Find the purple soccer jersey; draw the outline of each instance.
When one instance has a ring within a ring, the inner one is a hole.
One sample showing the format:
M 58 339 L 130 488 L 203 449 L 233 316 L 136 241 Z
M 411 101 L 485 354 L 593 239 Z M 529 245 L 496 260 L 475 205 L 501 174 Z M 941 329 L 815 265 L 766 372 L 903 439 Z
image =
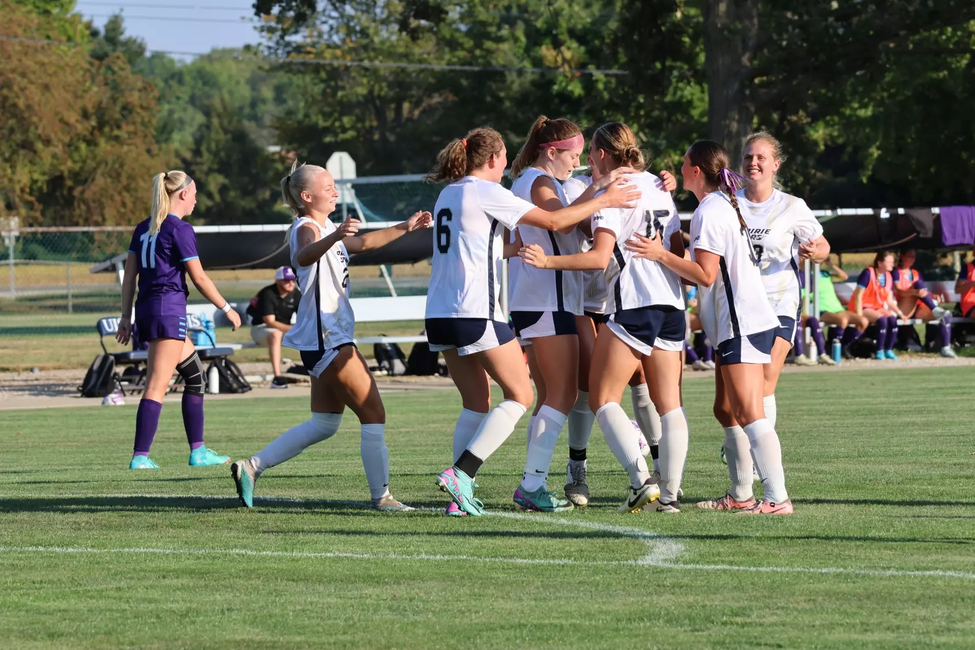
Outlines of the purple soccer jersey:
M 171 213 L 166 218 L 155 236 L 149 236 L 149 220 L 142 221 L 136 228 L 128 251 L 135 255 L 138 266 L 138 295 L 136 303 L 136 319 L 163 316 L 185 317 L 188 292 L 185 262 L 198 258 L 195 232 L 192 226 Z

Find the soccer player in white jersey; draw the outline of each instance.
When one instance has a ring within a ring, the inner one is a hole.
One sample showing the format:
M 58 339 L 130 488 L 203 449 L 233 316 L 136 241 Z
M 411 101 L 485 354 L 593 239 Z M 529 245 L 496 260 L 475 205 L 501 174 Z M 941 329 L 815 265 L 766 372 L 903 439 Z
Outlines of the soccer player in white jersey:
M 361 455 L 373 508 L 384 511 L 407 511 L 413 509 L 393 498 L 389 490 L 389 455 L 385 440 L 385 409 L 376 384 L 363 357 L 354 345 L 354 315 L 349 299 L 349 254 L 375 250 L 409 232 L 432 226 L 432 214 L 420 211 L 402 223 L 386 229 L 357 236 L 358 220 L 350 218 L 337 227 L 327 218 L 335 209 L 339 194 L 332 175 L 322 167 L 310 165 L 297 166 L 297 161 L 291 172 L 281 183 L 284 200 L 296 219 L 289 233 L 291 265 L 296 268 L 301 295 L 295 324 L 284 337 L 283 344 L 298 351 L 311 379 L 311 418 L 285 432 L 251 458 L 233 463 L 232 473 L 240 499 L 248 507 L 253 507 L 254 484 L 265 470 L 295 457 L 308 447 L 331 437 L 338 431 L 346 405 L 354 412 L 361 425 Z
M 585 197 L 571 205 L 552 212 L 519 198 L 500 185 L 507 162 L 507 153 L 500 134 L 491 128 L 478 128 L 447 145 L 440 153 L 430 181 L 450 183 L 440 194 L 435 209 L 434 253 L 426 310 L 426 328 L 430 348 L 443 352 L 451 377 L 460 391 L 464 407 L 453 431 L 454 466 L 438 474 L 437 485 L 450 496 L 457 508 L 448 508 L 447 514 L 483 514 L 483 504 L 473 496 L 473 478 L 485 460 L 505 441 L 533 401 L 533 393 L 524 360 L 499 304 L 500 276 L 504 229 L 513 230 L 523 224 L 555 231 L 573 226 L 601 208 L 627 205 L 640 197 L 637 191 L 624 187 L 626 180 L 608 176 L 590 189 Z M 484 370 L 503 390 L 504 400 L 490 411 L 490 389 Z M 598 198 L 589 198 L 605 187 L 609 189 Z
M 591 369 L 589 403 L 613 453 L 630 476 L 630 489 L 619 512 L 636 512 L 660 496 L 659 512 L 679 513 L 677 496 L 688 445 L 687 419 L 682 407 L 680 384 L 685 327 L 683 291 L 679 276 L 659 263 L 635 257 L 622 246 L 636 232 L 660 238 L 666 250 L 683 255 L 679 216 L 670 194 L 661 188 L 660 179 L 644 171 L 645 163 L 632 131 L 622 123 L 607 123 L 594 132 L 589 152 L 595 169 L 600 177 L 623 165 L 642 171 L 629 177 L 642 193 L 639 203 L 625 209 L 603 209 L 592 216 L 593 249 L 574 256 L 547 256 L 538 246 L 525 246 L 521 257 L 526 263 L 543 268 L 575 270 L 606 269 L 610 299 L 606 311 L 612 315 L 597 336 Z M 629 420 L 619 403 L 625 386 L 641 364 L 649 381 L 649 392 L 661 421 L 659 485 L 653 480 Z
M 626 246 L 641 256 L 659 261 L 699 287 L 698 300 L 701 319 L 706 335 L 716 346 L 716 387 L 714 413 L 725 430 L 725 445 L 731 488 L 723 498 L 698 503 L 704 509 L 737 510 L 752 514 L 792 514 L 793 508 L 786 490 L 779 438 L 764 411 L 763 399 L 765 366 L 769 364 L 779 322 L 767 296 L 759 267 L 760 261 L 749 237 L 747 225 L 739 212 L 736 192 L 746 181 L 729 169 L 728 152 L 714 141 L 697 141 L 686 151 L 682 171 L 685 188 L 695 194 L 700 202 L 691 220 L 691 260 L 686 260 L 665 249 L 658 238 L 637 237 Z M 753 495 L 750 451 L 765 491 L 764 500 L 756 501 Z
M 767 418 L 774 428 L 777 422 L 775 392 L 778 379 L 800 323 L 801 301 L 799 263 L 807 259 L 819 264 L 828 257 L 831 248 L 823 235 L 823 229 L 803 200 L 776 189 L 776 174 L 783 160 L 780 143 L 767 132 L 759 132 L 746 137 L 741 165 L 747 186 L 737 192 L 739 210 L 748 227 L 750 239 L 759 264 L 766 293 L 780 323 L 771 356 L 771 363 L 765 366 L 764 408 Z
M 575 318 L 579 348 L 578 397 L 568 416 L 568 431 L 569 453 L 564 490 L 567 497 L 576 506 L 587 506 L 591 495 L 587 481 L 587 448 L 595 416 L 589 406 L 589 380 L 592 356 L 598 331 L 610 318 L 607 308 L 609 297 L 606 268 L 581 272 L 583 277 L 583 316 Z M 641 452 L 651 455 L 654 465 L 654 480 L 659 481 L 659 458 L 660 418 L 650 398 L 649 390 L 641 365 L 629 382 L 634 415 L 647 445 Z M 571 202 L 581 195 L 599 173 L 589 156 L 587 162 L 593 176 L 579 175 L 564 181 L 562 188 L 567 200 Z M 663 170 L 658 173 L 665 191 L 672 192 L 676 187 L 676 180 L 670 172 Z M 592 249 L 592 238 L 583 240 L 581 251 Z

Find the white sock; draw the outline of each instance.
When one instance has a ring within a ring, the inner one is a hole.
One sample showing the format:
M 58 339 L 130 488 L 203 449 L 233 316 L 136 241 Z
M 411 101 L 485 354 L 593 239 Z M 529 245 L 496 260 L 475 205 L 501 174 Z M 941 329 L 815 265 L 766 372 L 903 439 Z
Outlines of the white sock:
M 340 426 L 342 415 L 334 413 L 316 413 L 312 412 L 311 419 L 289 429 L 280 435 L 262 450 L 250 458 L 258 476 L 266 469 L 280 464 L 298 455 L 306 448 L 318 442 L 328 439 L 336 433 Z
M 595 417 L 589 407 L 589 392 L 579 390 L 577 400 L 567 417 L 568 431 L 568 443 L 570 448 L 580 450 L 587 448 Z
M 754 462 L 765 491 L 765 499 L 773 503 L 781 503 L 789 498 L 786 490 L 780 442 L 775 430 L 767 419 L 760 419 L 744 427 L 750 443 Z
M 652 449 L 659 446 L 662 433 L 661 419 L 649 395 L 648 385 L 644 383 L 631 388 L 631 400 L 636 421 L 648 444 L 651 448 L 651 454 L 659 457 L 652 458 L 654 472 L 660 472 L 659 449 Z
M 519 420 L 526 412 L 526 407 L 512 400 L 505 400 L 496 406 L 487 414 L 467 448 L 471 453 L 483 462 L 489 458 L 512 433 Z
M 689 434 L 686 416 L 682 407 L 670 411 L 660 418 L 662 433 L 659 450 L 660 454 L 660 480 L 661 500 L 668 502 L 676 501 L 681 482 L 689 444 Z
M 643 485 L 650 477 L 650 473 L 647 469 L 646 461 L 640 452 L 637 437 L 633 435 L 633 427 L 625 412 L 619 404 L 611 402 L 601 407 L 595 415 L 603 432 L 605 440 L 622 466 L 629 473 L 631 486 L 635 488 Z
M 567 421 L 566 415 L 544 404 L 537 414 L 531 440 L 529 447 L 521 486 L 528 491 L 534 491 L 545 486 L 552 458 L 559 436 Z
M 476 412 L 463 408 L 455 426 L 453 437 L 453 462 L 456 463 L 462 453 L 467 447 L 487 413 Z
M 763 397 L 763 405 L 766 418 L 770 423 L 773 429 L 775 428 L 777 419 L 777 407 L 775 394 Z
M 533 415 L 529 417 L 529 422 L 527 427 L 526 444 L 526 451 L 531 448 L 534 428 L 537 416 L 538 415 Z
M 748 437 L 742 427 L 736 426 L 723 428 L 725 436 L 724 446 L 731 486 L 729 493 L 736 501 L 747 501 L 753 497 L 753 476 L 752 461 Z
M 361 443 L 360 450 L 363 464 L 372 499 L 379 499 L 388 492 L 389 476 L 389 454 L 384 438 L 385 424 L 361 424 Z

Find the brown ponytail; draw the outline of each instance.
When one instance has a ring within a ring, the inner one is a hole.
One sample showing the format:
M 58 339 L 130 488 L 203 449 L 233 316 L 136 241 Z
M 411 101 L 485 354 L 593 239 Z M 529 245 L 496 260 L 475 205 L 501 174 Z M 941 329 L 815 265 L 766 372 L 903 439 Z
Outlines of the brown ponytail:
M 522 171 L 535 164 L 541 152 L 541 145 L 566 140 L 583 135 L 580 127 L 569 120 L 562 118 L 550 119 L 543 115 L 537 118 L 531 127 L 525 142 L 511 166 L 511 177 L 516 178 Z M 562 148 L 557 151 L 564 151 Z
M 690 164 L 701 169 L 706 185 L 714 190 L 718 190 L 728 195 L 730 201 L 736 212 L 742 231 L 747 234 L 747 225 L 741 214 L 736 195 L 735 181 L 722 172 L 731 172 L 729 168 L 730 156 L 726 149 L 719 143 L 708 140 L 701 140 L 692 144 L 687 153 Z
M 619 122 L 612 122 L 603 125 L 594 132 L 592 139 L 592 148 L 604 150 L 619 166 L 628 166 L 640 171 L 645 170 L 646 164 L 643 152 L 639 149 L 636 137 L 628 126 Z
M 489 127 L 480 127 L 471 131 L 462 139 L 454 139 L 438 153 L 435 167 L 424 179 L 430 182 L 453 182 L 460 179 L 486 164 L 492 155 L 499 154 L 503 146 L 503 141 L 500 133 Z

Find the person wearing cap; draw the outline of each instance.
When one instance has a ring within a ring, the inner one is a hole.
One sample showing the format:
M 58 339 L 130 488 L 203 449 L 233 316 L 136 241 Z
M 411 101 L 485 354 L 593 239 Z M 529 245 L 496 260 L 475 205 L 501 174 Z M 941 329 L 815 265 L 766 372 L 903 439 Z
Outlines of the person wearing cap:
M 274 378 L 271 384 L 271 388 L 287 388 L 287 383 L 281 375 L 281 351 L 283 335 L 291 329 L 292 319 L 298 307 L 301 294 L 296 285 L 296 275 L 290 266 L 282 266 L 276 270 L 275 283 L 263 288 L 251 302 L 251 308 L 247 311 L 252 317 L 251 335 L 255 343 L 268 346 Z

